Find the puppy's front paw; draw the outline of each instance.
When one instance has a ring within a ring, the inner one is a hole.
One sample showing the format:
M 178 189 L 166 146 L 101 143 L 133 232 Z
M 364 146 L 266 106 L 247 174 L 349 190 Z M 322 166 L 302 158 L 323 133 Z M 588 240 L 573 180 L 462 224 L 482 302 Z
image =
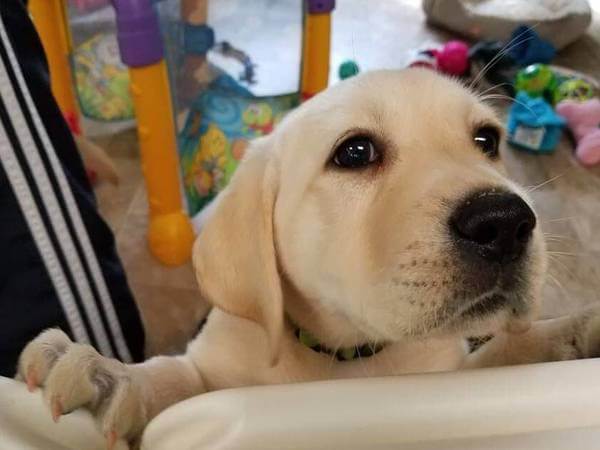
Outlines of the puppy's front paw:
M 573 345 L 577 350 L 579 355 L 584 358 L 593 358 L 600 357 L 600 308 L 596 307 L 582 314 L 580 318 L 577 322 L 577 328 L 573 340 Z
M 61 416 L 82 407 L 90 410 L 98 421 L 103 434 L 107 437 L 110 449 L 120 437 L 131 440 L 139 435 L 147 420 L 141 390 L 141 383 L 130 368 L 119 361 L 103 357 L 92 346 L 73 343 L 66 334 L 57 329 L 50 329 L 45 331 L 27 345 L 20 356 L 17 376 L 25 381 L 30 391 L 42 386 L 44 398 L 49 405 L 53 419 L 57 422 Z

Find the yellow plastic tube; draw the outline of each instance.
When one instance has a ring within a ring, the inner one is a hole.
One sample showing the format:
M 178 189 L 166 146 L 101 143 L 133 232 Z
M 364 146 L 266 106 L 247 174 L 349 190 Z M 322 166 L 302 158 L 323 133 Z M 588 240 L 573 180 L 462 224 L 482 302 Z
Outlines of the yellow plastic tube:
M 68 25 L 64 0 L 29 0 L 29 9 L 37 31 L 40 36 L 49 65 L 51 88 L 53 94 L 63 114 L 74 132 L 79 132 L 79 109 L 75 94 L 72 74 L 70 68 L 69 57 L 72 47 L 72 43 Z
M 302 68 L 301 89 L 302 97 L 306 99 L 325 89 L 328 85 L 330 50 L 331 20 L 331 14 L 327 13 L 319 14 L 306 14 L 304 21 L 303 61 Z
M 153 64 L 140 67 L 130 67 L 131 90 L 136 113 L 143 174 L 145 179 L 150 211 L 150 221 L 148 233 L 149 246 L 152 253 L 163 264 L 171 266 L 183 264 L 189 260 L 195 235 L 189 219 L 183 209 L 178 167 L 176 134 L 165 59 Z

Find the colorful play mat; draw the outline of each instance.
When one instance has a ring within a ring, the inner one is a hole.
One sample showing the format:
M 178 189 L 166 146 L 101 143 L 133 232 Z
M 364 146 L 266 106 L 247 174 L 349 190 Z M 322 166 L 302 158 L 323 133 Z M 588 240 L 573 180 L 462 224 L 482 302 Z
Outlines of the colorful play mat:
M 132 119 L 134 115 L 133 105 L 129 90 L 129 77 L 127 67 L 121 62 L 115 34 L 97 34 L 74 49 L 73 62 L 76 88 L 81 110 L 84 116 L 92 119 L 104 121 L 116 121 Z
M 228 182 L 244 153 L 249 140 L 270 133 L 286 112 L 298 105 L 298 95 L 294 94 L 266 97 L 256 97 L 242 87 L 228 75 L 223 74 L 214 81 L 208 89 L 200 93 L 191 106 L 185 123 L 179 135 L 180 162 L 183 172 L 183 181 L 190 215 L 193 216 L 209 203 Z

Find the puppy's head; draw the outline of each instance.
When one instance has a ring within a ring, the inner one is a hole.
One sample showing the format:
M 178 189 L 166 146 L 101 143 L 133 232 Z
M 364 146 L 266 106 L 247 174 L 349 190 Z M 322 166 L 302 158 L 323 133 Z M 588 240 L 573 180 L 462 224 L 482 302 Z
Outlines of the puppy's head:
M 285 306 L 292 319 L 324 340 L 332 337 L 316 324 L 328 323 L 342 341 L 391 341 L 437 334 L 485 332 L 526 323 L 534 311 L 546 265 L 543 241 L 528 197 L 505 176 L 498 151 L 503 132 L 494 112 L 456 82 L 424 69 L 410 69 L 402 71 L 374 72 L 345 81 L 309 101 L 288 116 L 271 136 L 255 141 L 227 189 L 222 193 L 195 246 L 194 260 L 201 289 L 216 306 L 264 324 L 272 343 L 276 343 L 283 324 L 283 297 L 291 296 L 304 307 Z M 310 318 L 306 310 L 320 317 Z

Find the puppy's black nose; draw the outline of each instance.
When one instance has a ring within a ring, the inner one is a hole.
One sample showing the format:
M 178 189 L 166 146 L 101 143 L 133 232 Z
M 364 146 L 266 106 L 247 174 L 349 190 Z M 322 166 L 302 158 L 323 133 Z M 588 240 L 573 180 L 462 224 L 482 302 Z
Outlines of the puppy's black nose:
M 451 234 L 460 248 L 470 254 L 479 256 L 489 261 L 504 263 L 517 260 L 522 254 L 531 237 L 536 221 L 534 213 L 521 197 L 513 193 L 493 191 L 482 191 L 468 197 L 455 211 L 450 220 Z

